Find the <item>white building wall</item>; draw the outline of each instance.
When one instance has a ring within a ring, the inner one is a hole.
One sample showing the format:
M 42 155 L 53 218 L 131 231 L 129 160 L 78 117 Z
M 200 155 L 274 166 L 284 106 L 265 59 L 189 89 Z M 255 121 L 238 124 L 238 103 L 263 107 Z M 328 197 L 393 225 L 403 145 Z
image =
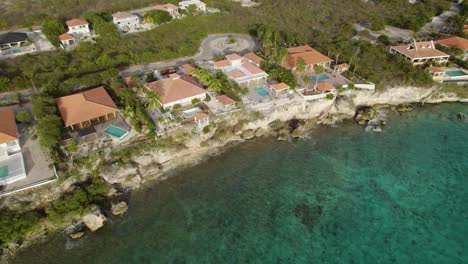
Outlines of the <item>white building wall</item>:
M 204 100 L 206 97 L 206 93 L 204 93 L 199 95 L 198 95 L 182 99 L 183 100 L 180 100 L 165 104 L 161 105 L 163 106 L 163 108 L 167 109 L 171 108 L 175 105 L 178 104 L 182 105 L 186 105 L 191 104 L 193 99 L 197 99 Z
M 70 27 L 68 33 L 73 34 L 71 35 L 85 36 L 89 36 L 91 35 L 89 27 L 89 25 L 79 25 L 81 26 L 76 26 Z
M 138 16 L 133 16 L 135 17 L 130 17 L 122 19 L 118 19 L 114 18 L 113 21 L 114 24 L 120 29 L 125 29 L 125 27 L 127 27 L 131 29 L 133 29 L 139 26 L 140 22 L 140 20 Z

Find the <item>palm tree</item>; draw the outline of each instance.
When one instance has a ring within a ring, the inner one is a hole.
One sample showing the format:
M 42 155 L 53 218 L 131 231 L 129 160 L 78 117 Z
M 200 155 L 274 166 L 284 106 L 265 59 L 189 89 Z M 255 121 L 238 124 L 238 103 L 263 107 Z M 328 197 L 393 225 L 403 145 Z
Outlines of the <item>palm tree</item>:
M 211 83 L 213 78 L 211 73 L 209 70 L 199 68 L 201 69 L 197 69 L 192 72 L 192 75 L 196 77 L 203 85 L 207 86 Z
M 35 75 L 34 72 L 35 71 L 29 70 L 25 70 L 24 72 L 23 70 L 23 75 L 28 78 L 29 78 L 32 84 L 36 94 L 38 94 L 38 93 L 37 89 L 33 80 Z
M 145 103 L 147 108 L 154 110 L 155 109 L 160 105 L 160 101 L 161 99 L 159 95 L 154 92 L 146 91 L 145 94 L 146 92 L 144 99 L 143 99 Z
M 208 86 L 208 90 L 212 91 L 213 92 L 217 92 L 215 93 L 221 92 L 223 88 L 223 84 L 221 80 L 216 78 L 212 78 L 212 79 Z
M 317 89 L 318 81 L 320 75 L 323 74 L 324 70 L 324 67 L 321 65 L 316 65 L 314 68 L 315 75 L 316 79 L 315 89 Z
M 302 79 L 305 86 L 308 88 L 311 82 L 311 80 L 310 76 L 305 75 L 304 77 L 303 75 L 303 79 Z
M 297 63 L 296 67 L 296 71 L 300 73 L 301 73 L 305 72 L 306 68 L 306 66 L 307 66 L 305 61 L 303 61 L 305 60 L 301 58 Z

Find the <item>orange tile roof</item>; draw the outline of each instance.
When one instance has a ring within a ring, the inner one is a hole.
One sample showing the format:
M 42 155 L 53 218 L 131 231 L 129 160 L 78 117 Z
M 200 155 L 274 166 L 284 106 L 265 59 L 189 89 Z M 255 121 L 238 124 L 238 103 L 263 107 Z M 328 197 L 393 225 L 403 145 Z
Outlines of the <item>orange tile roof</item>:
M 330 84 L 330 83 L 323 81 L 317 83 L 317 89 L 322 92 L 331 91 L 334 89 L 333 85 Z
M 13 109 L 8 109 L 4 110 L 0 110 L 0 144 L 1 144 L 13 141 L 17 139 L 17 130 L 15 121 L 15 117 Z
M 445 72 L 445 70 L 441 68 L 432 66 L 430 68 L 429 66 L 429 71 L 435 73 L 441 73 Z
M 216 100 L 222 104 L 226 106 L 229 105 L 235 104 L 235 101 L 229 97 L 225 95 L 221 95 L 217 97 L 216 96 Z
M 116 13 L 112 14 L 113 18 L 118 19 L 123 19 L 137 17 L 136 15 L 128 12 L 118 12 Z
M 60 41 L 63 41 L 75 39 L 75 37 L 71 34 L 66 33 L 64 34 L 63 34 L 58 37 Z
M 79 19 L 74 19 L 66 21 L 67 26 L 70 27 L 78 26 L 82 25 L 86 25 L 90 24 L 84 19 L 81 19 L 81 18 Z
M 160 5 L 156 5 L 155 4 L 154 9 L 164 11 L 169 11 L 176 10 L 179 8 L 173 4 L 169 3 L 168 4 Z
M 184 69 L 185 72 L 189 74 L 195 70 L 195 67 L 190 64 L 184 64 L 180 66 L 183 70 Z
M 222 60 L 220 61 L 214 62 L 215 67 L 219 68 L 223 68 L 226 67 L 231 66 L 231 65 L 230 61 L 226 60 Z
M 242 57 L 235 53 L 231 54 L 225 56 L 227 60 L 231 61 L 236 60 L 241 60 L 242 58 Z
M 449 55 L 443 52 L 436 49 L 433 42 L 431 41 L 427 41 L 423 42 L 418 42 L 403 46 L 392 46 L 391 48 L 413 59 L 427 58 L 440 57 L 448 57 Z
M 272 84 L 271 87 L 276 90 L 279 91 L 286 90 L 284 89 L 289 89 L 290 87 L 290 86 L 284 83 L 278 83 L 276 84 Z
M 459 48 L 463 50 L 467 50 L 468 48 L 468 41 L 467 39 L 456 36 L 443 36 L 433 42 L 436 44 L 437 44 L 449 47 L 455 47 Z
M 202 112 L 199 112 L 197 113 L 193 116 L 195 121 L 206 119 L 209 117 L 208 115 Z
M 253 64 L 251 63 L 246 63 L 242 65 L 242 67 L 252 74 L 258 74 L 263 73 L 265 72 Z
M 159 95 L 161 99 L 161 104 L 167 104 L 198 95 L 205 94 L 206 92 L 205 90 L 183 79 L 179 78 L 168 78 L 149 83 L 147 85 L 148 88 Z
M 57 105 L 66 127 L 107 115 L 118 111 L 117 107 L 103 86 L 96 88 L 75 94 L 58 98 L 56 100 Z
M 296 47 L 292 47 L 287 49 L 287 54 L 285 62 L 283 65 L 284 68 L 290 69 L 294 68 L 301 59 L 305 61 L 307 65 L 312 65 L 330 62 L 334 61 L 318 51 L 307 45 Z
M 235 79 L 240 78 L 247 76 L 246 74 L 238 70 L 236 70 L 231 72 L 230 71 L 229 76 Z
M 252 52 L 246 54 L 242 57 L 244 58 L 256 64 L 257 65 L 259 65 L 265 60 L 263 59 L 254 53 Z
M 334 69 L 342 69 L 349 68 L 349 65 L 346 63 L 341 63 L 343 64 L 339 64 L 334 67 Z

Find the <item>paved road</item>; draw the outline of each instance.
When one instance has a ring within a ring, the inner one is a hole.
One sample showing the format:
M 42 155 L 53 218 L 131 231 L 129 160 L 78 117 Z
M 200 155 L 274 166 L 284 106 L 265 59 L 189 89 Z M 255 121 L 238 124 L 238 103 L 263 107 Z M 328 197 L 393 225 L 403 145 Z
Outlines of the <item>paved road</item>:
M 446 21 L 452 16 L 459 14 L 460 10 L 460 8 L 458 4 L 454 3 L 451 4 L 451 9 L 442 13 L 441 15 L 432 18 L 431 22 L 427 23 L 420 31 L 420 33 L 429 33 L 432 27 L 433 28 L 438 32 L 442 30 L 444 26 Z
M 199 52 L 193 56 L 179 58 L 174 60 L 152 63 L 144 65 L 138 65 L 130 67 L 121 71 L 120 74 L 122 77 L 126 77 L 134 75 L 139 75 L 160 69 L 167 68 L 182 64 L 192 59 L 196 61 L 203 61 L 212 59 L 214 56 L 225 55 L 235 52 L 241 53 L 245 53 L 256 50 L 259 46 L 258 41 L 252 36 L 244 34 L 213 34 L 204 39 L 201 44 Z M 237 41 L 235 45 L 223 46 L 219 44 L 223 42 L 230 36 L 235 37 Z

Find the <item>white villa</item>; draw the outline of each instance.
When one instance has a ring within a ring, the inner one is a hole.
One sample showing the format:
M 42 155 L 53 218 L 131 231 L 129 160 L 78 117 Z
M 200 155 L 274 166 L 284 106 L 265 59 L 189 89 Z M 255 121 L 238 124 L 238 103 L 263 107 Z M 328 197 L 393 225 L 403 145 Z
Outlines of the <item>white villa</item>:
M 140 26 L 140 17 L 134 14 L 126 12 L 118 12 L 114 14 L 113 15 L 113 23 L 117 26 L 119 30 L 127 32 L 129 31 L 133 31 Z
M 26 178 L 26 172 L 17 133 L 17 127 L 16 127 L 14 111 L 10 109 L 0 111 L 0 185 L 5 185 Z
M 199 86 L 185 79 L 178 74 L 172 74 L 167 78 L 163 79 L 153 82 L 146 84 L 147 88 L 158 95 L 159 95 L 160 99 L 161 106 L 166 109 L 169 109 L 178 104 L 182 105 L 186 105 L 191 104 L 194 99 L 204 100 L 207 94 L 205 90 Z
M 58 37 L 60 42 L 61 42 L 61 46 L 63 49 L 67 49 L 68 48 L 76 45 L 76 40 L 74 36 L 70 34 L 66 33 L 64 33 Z
M 411 44 L 399 46 L 390 46 L 390 53 L 394 54 L 398 54 L 403 56 L 407 59 L 411 61 L 415 65 L 420 65 L 428 62 L 443 63 L 447 63 L 450 56 L 447 54 L 437 49 L 436 49 L 435 45 L 433 41 L 417 42 L 416 41 Z
M 205 113 L 201 112 L 197 113 L 193 116 L 195 122 L 199 128 L 202 128 L 210 124 L 209 117 L 210 116 Z
M 266 84 L 268 74 L 246 59 L 234 53 L 226 56 L 226 60 L 215 62 L 213 66 L 215 70 L 220 70 L 224 72 L 229 78 L 237 83 L 241 86 L 250 88 L 262 86 L 262 85 Z
M 74 19 L 66 21 L 66 24 L 68 28 L 68 32 L 67 33 L 79 38 L 83 37 L 87 37 L 91 36 L 91 33 L 89 27 L 89 23 L 84 19 Z
M 178 11 L 179 8 L 175 5 L 170 3 L 162 5 L 157 5 L 153 7 L 155 8 L 153 9 L 166 12 L 174 19 L 180 18 L 180 14 Z
M 183 1 L 179 2 L 179 8 L 183 10 L 187 10 L 188 7 L 194 5 L 195 5 L 197 10 L 199 11 L 206 12 L 206 5 L 205 3 L 200 1 L 201 0 L 186 0 L 188 1 Z

